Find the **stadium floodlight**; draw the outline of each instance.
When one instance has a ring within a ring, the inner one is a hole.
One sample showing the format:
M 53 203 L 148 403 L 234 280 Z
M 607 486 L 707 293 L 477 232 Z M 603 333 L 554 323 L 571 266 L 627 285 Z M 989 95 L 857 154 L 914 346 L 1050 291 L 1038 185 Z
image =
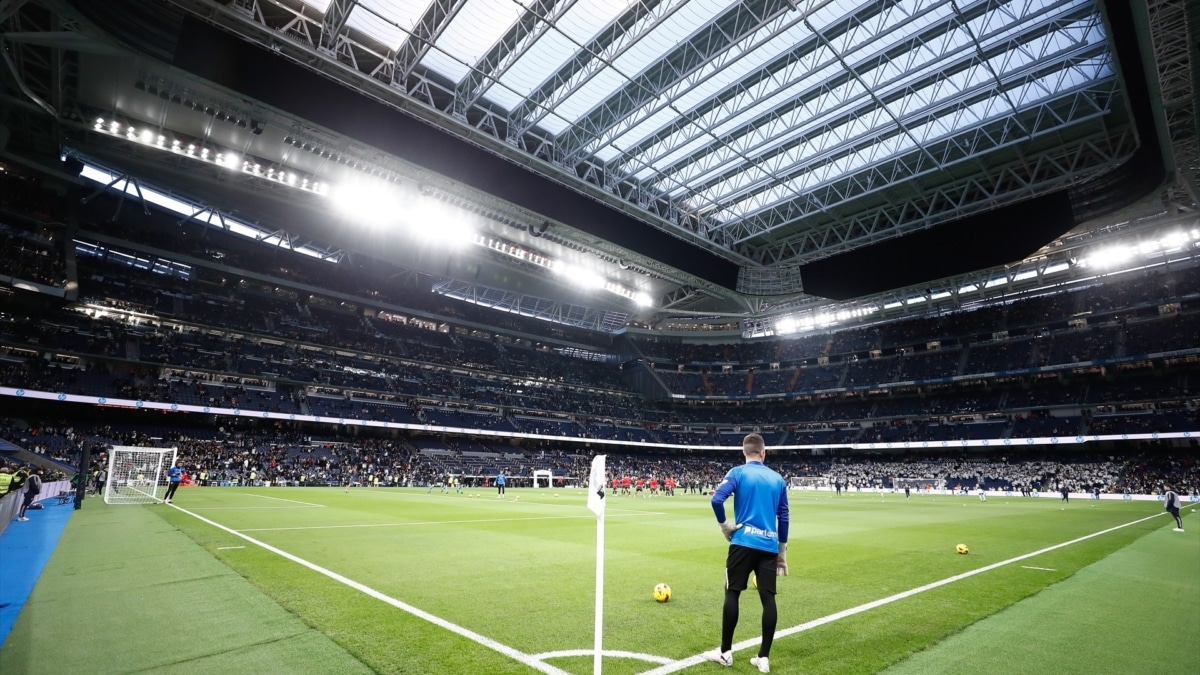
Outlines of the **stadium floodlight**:
M 1088 264 L 1103 268 L 1114 267 L 1121 264 L 1129 259 L 1133 254 L 1133 250 L 1127 247 L 1119 246 L 1115 246 L 1100 249 L 1088 256 L 1086 260 Z
M 794 333 L 798 330 L 799 326 L 797 320 L 793 317 L 789 316 L 775 320 L 775 332 L 780 335 L 784 335 Z
M 636 293 L 633 298 L 634 302 L 639 306 L 643 307 L 647 307 L 651 306 L 653 302 L 651 297 L 645 293 Z
M 595 272 L 576 265 L 569 264 L 558 261 L 553 270 L 564 277 L 570 282 L 589 290 L 594 290 L 605 289 L 607 282 L 603 276 Z
M 385 184 L 371 181 L 353 181 L 339 184 L 330 190 L 330 196 L 335 209 L 349 217 L 371 225 L 380 225 L 395 222 L 400 211 L 401 206 L 393 190 Z

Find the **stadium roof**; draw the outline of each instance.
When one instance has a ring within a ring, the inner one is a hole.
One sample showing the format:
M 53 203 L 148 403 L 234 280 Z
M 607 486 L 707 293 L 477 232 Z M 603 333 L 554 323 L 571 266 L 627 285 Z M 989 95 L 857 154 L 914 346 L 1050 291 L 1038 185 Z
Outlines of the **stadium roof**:
M 1018 261 L 1080 224 L 1135 202 L 1195 159 L 1195 127 L 1178 121 L 1192 101 L 1183 0 L 1156 0 L 1149 9 L 1119 0 L 172 0 L 169 5 L 133 0 L 119 8 L 80 1 L 41 0 L 54 16 L 76 16 L 143 55 L 138 62 L 84 63 L 79 99 L 85 118 L 105 111 L 210 139 L 222 134 L 146 101 L 200 91 L 222 109 L 242 108 L 266 128 L 259 138 L 228 140 L 244 154 L 276 159 L 319 177 L 323 167 L 264 145 L 342 146 L 395 173 L 406 173 L 484 209 L 542 223 L 514 239 L 562 254 L 597 253 L 614 277 L 655 297 L 655 307 L 746 317 L 817 299 L 804 288 L 842 299 L 916 282 L 877 263 L 874 283 L 851 285 L 835 271 L 861 263 L 854 252 L 951 275 Z M 936 250 L 944 233 L 1011 244 Z M 1162 48 L 1170 35 L 1182 40 L 1183 63 Z M 1038 228 L 1020 230 L 1012 222 L 1028 220 L 1032 204 Z M 6 36 L 32 53 L 34 42 L 9 31 Z M 961 263 L 944 269 L 928 261 L 951 255 Z M 1194 203 L 1196 195 L 1176 189 L 1177 202 Z

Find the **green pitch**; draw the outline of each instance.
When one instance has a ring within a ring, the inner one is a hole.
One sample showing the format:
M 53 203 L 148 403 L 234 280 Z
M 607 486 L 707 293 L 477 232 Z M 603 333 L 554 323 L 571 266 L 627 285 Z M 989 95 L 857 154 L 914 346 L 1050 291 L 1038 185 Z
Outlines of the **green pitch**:
M 214 564 L 236 574 L 221 587 L 263 600 L 300 620 L 306 648 L 318 651 L 304 667 L 277 666 L 278 672 L 352 672 L 357 668 L 383 673 L 592 673 L 596 526 L 582 490 L 510 490 L 505 500 L 482 488 L 461 495 L 421 489 L 181 489 L 175 506 L 111 507 L 91 503 L 69 527 L 29 606 L 70 576 L 61 569 L 85 564 L 89 550 L 70 546 L 88 516 L 140 522 L 108 537 L 138 537 L 137 528 L 160 522 L 178 538 L 174 564 Z M 779 580 L 779 632 L 771 657 L 774 673 L 874 673 L 893 667 L 909 672 L 936 672 L 1015 648 L 1033 664 L 1077 641 L 1074 616 L 1088 616 L 1087 648 L 1103 664 L 1106 645 L 1115 645 L 1145 671 L 1187 661 L 1199 629 L 1200 518 L 1185 508 L 1187 533 L 1174 533 L 1158 502 L 1076 501 L 1062 508 L 1057 499 L 927 496 L 912 497 L 791 492 L 790 577 Z M 725 547 L 705 496 L 645 499 L 609 495 L 606 523 L 604 673 L 716 672 L 716 665 L 694 663 L 719 640 Z M 209 593 L 195 593 L 148 643 L 170 642 L 184 629 L 190 641 L 203 640 Z M 734 672 L 751 672 L 752 640 L 760 635 L 758 597 L 743 593 Z M 37 642 L 22 627 L 23 616 L 0 657 Z M 129 672 L 135 663 L 112 669 L 84 658 L 72 672 Z M 196 660 L 179 672 L 222 672 L 216 661 Z M 672 602 L 656 604 L 651 591 L 661 581 L 673 587 Z M 1131 646 L 1126 626 L 1151 625 L 1155 629 Z M 94 609 L 105 623 L 124 621 L 111 604 Z M 1173 608 L 1180 620 L 1172 627 L 1161 620 Z M 958 542 L 970 546 L 969 556 L 954 553 Z M 1065 600 L 1038 604 L 1052 592 Z M 991 624 L 1021 631 L 985 630 Z

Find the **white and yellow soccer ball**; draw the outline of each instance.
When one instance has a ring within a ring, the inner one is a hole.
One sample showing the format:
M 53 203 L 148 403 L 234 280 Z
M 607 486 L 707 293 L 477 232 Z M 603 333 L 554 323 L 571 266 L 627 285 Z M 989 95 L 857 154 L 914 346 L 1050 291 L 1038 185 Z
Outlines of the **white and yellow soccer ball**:
M 956 544 L 955 550 L 959 554 L 965 555 L 969 553 L 969 548 L 964 544 Z
M 653 594 L 655 601 L 661 603 L 665 603 L 671 600 L 672 596 L 672 591 L 670 586 L 665 583 L 660 583 L 655 586 Z

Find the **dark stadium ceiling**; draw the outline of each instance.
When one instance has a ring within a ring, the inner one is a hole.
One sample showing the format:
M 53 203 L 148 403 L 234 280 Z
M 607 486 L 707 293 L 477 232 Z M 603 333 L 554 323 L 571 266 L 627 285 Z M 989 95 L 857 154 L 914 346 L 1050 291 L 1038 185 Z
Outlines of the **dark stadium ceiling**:
M 72 91 L 46 107 L 64 112 L 70 102 L 85 133 L 98 115 L 210 142 L 328 181 L 338 181 L 352 164 L 450 196 L 508 227 L 492 224 L 496 236 L 573 261 L 598 256 L 605 276 L 652 296 L 659 317 L 692 313 L 751 317 L 822 300 L 802 293 L 816 262 L 896 242 L 933 227 L 995 228 L 981 217 L 1035 198 L 1056 198 L 1067 219 L 1049 223 L 1029 251 L 1006 259 L 973 261 L 963 250 L 931 252 L 959 256 L 973 269 L 1015 262 L 1086 220 L 1121 208 L 1159 186 L 1127 187 L 1178 163 L 1184 189 L 1195 160 L 1195 124 L 1180 123 L 1192 101 L 1183 1 L 1161 0 L 1132 10 L 1119 0 L 435 0 L 131 0 L 108 3 L 59 0 L 7 1 L 6 39 L 13 43 L 23 87 L 39 79 L 37 46 L 75 53 Z M 201 189 L 202 173 L 91 132 L 72 139 L 77 150 L 133 173 L 151 171 L 170 189 L 193 191 L 247 212 L 282 213 L 252 200 L 281 190 L 238 185 L 217 174 Z M 474 281 L 452 272 L 452 255 L 418 260 L 396 252 L 398 264 L 530 295 L 563 293 L 551 279 L 506 274 L 505 262 L 476 261 Z M 1149 30 L 1182 32 L 1183 69 L 1150 52 Z M 347 248 L 374 249 L 359 238 L 298 217 L 294 228 Z M 1178 80 L 1184 107 L 1164 105 L 1158 78 Z M 275 201 L 309 207 L 319 199 L 285 194 Z M 1185 188 L 1177 201 L 1195 203 Z

